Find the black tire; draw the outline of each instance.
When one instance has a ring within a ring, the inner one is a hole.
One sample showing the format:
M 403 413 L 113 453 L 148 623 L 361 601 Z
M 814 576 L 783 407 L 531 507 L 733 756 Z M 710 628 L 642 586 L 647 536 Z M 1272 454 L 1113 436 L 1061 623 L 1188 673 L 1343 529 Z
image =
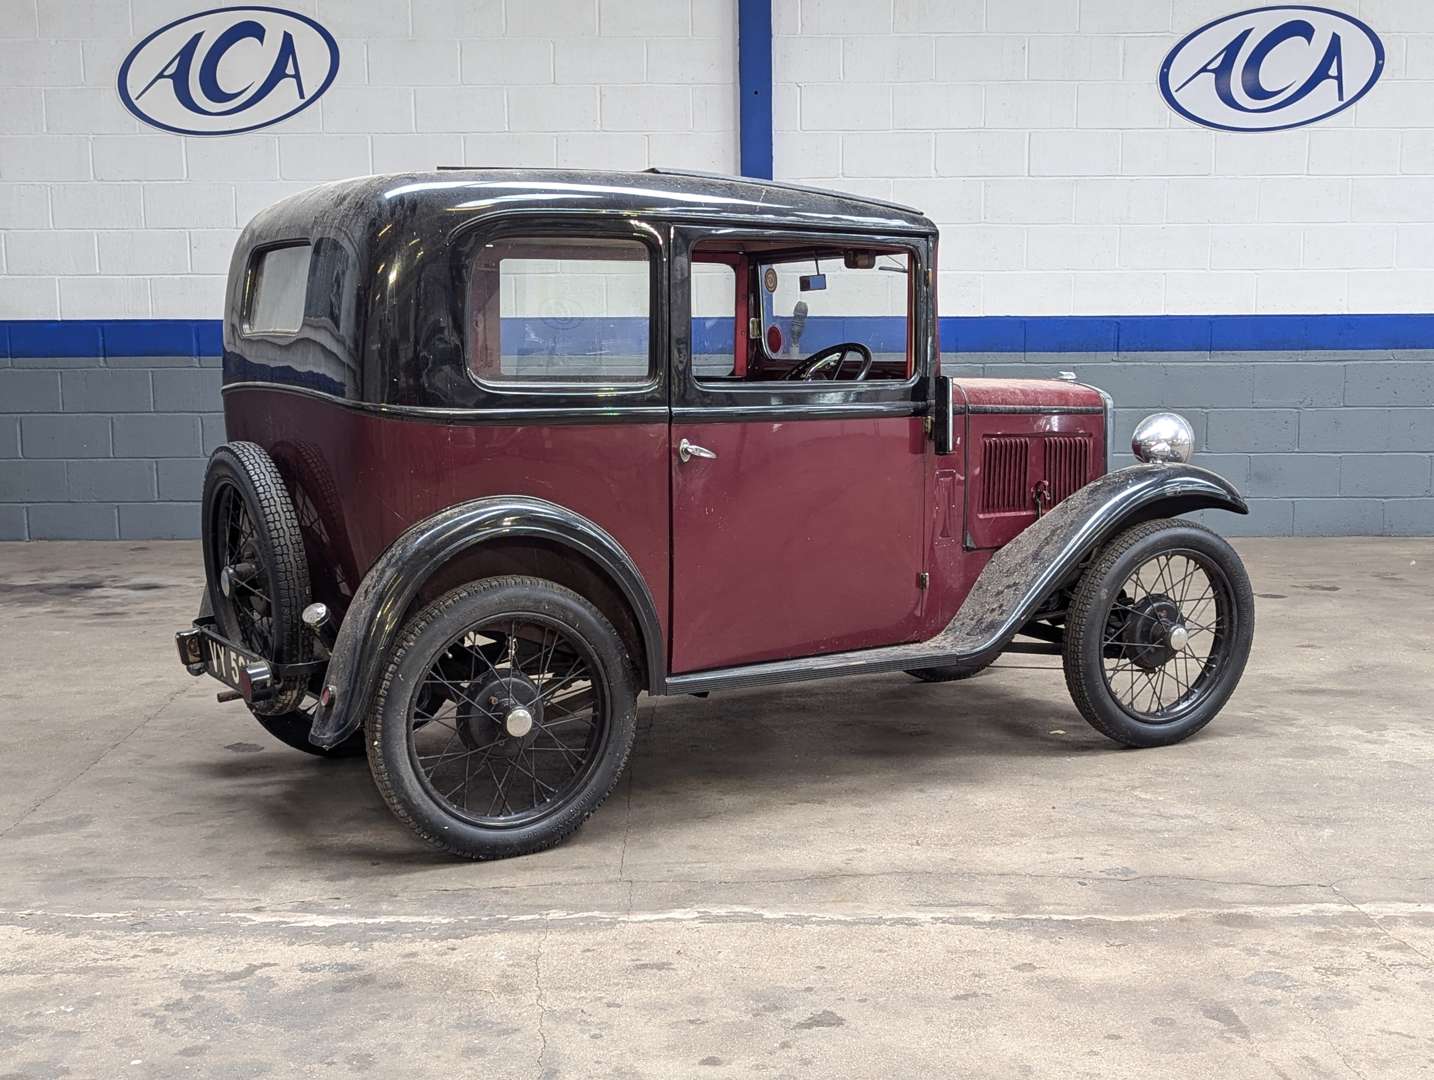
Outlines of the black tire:
M 1074 703 L 1091 726 L 1114 741 L 1130 747 L 1154 747 L 1175 744 L 1200 730 L 1220 711 L 1239 682 L 1253 641 L 1254 611 L 1252 588 L 1241 560 L 1227 541 L 1202 526 L 1181 519 L 1161 519 L 1135 526 L 1113 539 L 1080 577 L 1069 612 L 1063 654 L 1066 681 Z M 1190 643 L 1177 649 L 1170 646 L 1172 628 L 1178 626 L 1189 635 Z M 1192 588 L 1205 588 L 1208 598 L 1197 603 L 1188 596 Z M 1121 689 L 1127 675 L 1131 690 Z
M 637 679 L 634 666 L 615 628 L 591 603 L 569 590 L 542 579 L 498 576 L 461 586 L 425 607 L 408 621 L 387 665 L 366 727 L 369 763 L 379 791 L 396 816 L 430 844 L 455 855 L 482 860 L 526 854 L 549 848 L 573 833 L 611 793 L 628 759 L 636 728 Z M 556 759 L 535 757 L 537 741 L 529 743 L 527 764 L 533 771 L 532 807 L 522 813 L 509 806 L 497 771 L 522 761 L 524 737 L 516 739 L 498 714 L 514 704 L 488 695 L 495 687 L 512 686 L 515 670 L 535 711 L 531 738 L 568 746 L 558 764 L 581 753 L 581 766 L 545 800 L 535 773 Z M 542 708 L 556 709 L 564 682 L 554 681 L 560 641 L 563 665 L 571 658 L 588 674 L 572 686 L 587 685 L 593 719 L 582 748 L 555 737 L 547 727 L 574 722 L 545 715 Z M 504 801 L 495 811 L 477 812 L 491 786 Z M 439 791 L 456 775 L 462 775 L 461 806 L 450 798 L 459 790 Z M 512 625 L 506 644 L 492 645 L 493 627 Z M 527 681 L 535 650 L 543 681 Z M 477 795 L 470 795 L 470 773 L 485 786 Z M 439 784 L 436 771 L 451 765 L 454 770 Z M 550 631 L 553 635 L 546 668 L 541 667 Z M 531 627 L 543 629 L 538 645 L 532 645 Z M 424 695 L 437 691 L 437 703 Z M 420 749 L 419 736 L 431 741 Z
M 915 669 L 906 669 L 907 674 L 921 681 L 929 683 L 943 683 L 970 679 L 982 673 L 985 669 L 984 665 L 975 669 L 956 666 L 943 666 Z
M 318 595 L 352 596 L 355 588 L 345 568 L 355 564 L 344 523 L 342 503 L 330 466 L 321 450 L 310 442 L 276 443 L 272 456 L 286 482 L 308 551 L 308 566 L 311 583 Z
M 278 715 L 269 715 L 254 713 L 255 718 L 270 735 L 288 747 L 323 759 L 344 759 L 362 756 L 365 752 L 364 732 L 361 728 L 337 746 L 327 749 L 314 745 L 308 738 L 317 701 L 310 695 L 295 711 Z
M 266 452 L 254 443 L 239 441 L 221 445 L 209 458 L 202 495 L 202 537 L 207 581 L 214 615 L 223 634 L 276 664 L 301 663 L 310 659 L 312 644 L 300 616 L 310 597 L 307 563 L 297 515 L 276 465 Z M 306 691 L 306 679 L 299 677 L 281 681 L 272 697 L 250 707 L 256 714 L 281 715 L 297 709 Z M 226 595 L 222 582 L 227 565 L 243 565 L 249 569 L 246 581 L 232 588 L 233 596 Z

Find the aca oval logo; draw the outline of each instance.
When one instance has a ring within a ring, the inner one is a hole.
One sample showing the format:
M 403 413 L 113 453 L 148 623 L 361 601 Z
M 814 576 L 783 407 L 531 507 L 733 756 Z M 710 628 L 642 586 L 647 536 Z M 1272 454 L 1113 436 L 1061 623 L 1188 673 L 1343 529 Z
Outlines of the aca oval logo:
M 1282 130 L 1316 122 L 1352 106 L 1372 88 L 1382 73 L 1386 55 L 1381 41 L 1370 27 L 1352 16 L 1324 8 L 1305 6 L 1270 6 L 1223 17 L 1190 33 L 1173 48 L 1163 63 L 1159 76 L 1160 91 L 1171 108 L 1193 122 L 1219 130 L 1245 132 Z
M 314 103 L 331 86 L 339 67 L 338 43 L 322 25 L 305 15 L 270 7 L 244 6 L 209 10 L 178 19 L 147 35 L 126 57 L 118 73 L 118 91 L 126 107 L 143 122 L 177 134 L 218 135 L 250 131 L 282 121 Z

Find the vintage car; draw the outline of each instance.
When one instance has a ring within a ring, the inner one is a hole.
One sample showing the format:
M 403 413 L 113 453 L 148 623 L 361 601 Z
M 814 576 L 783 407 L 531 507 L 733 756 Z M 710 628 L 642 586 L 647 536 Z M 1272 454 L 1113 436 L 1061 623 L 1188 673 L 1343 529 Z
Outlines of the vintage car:
M 192 674 L 217 676 L 279 740 L 317 755 L 363 754 L 394 813 L 434 846 L 482 859 L 537 851 L 570 835 L 610 794 L 633 745 L 637 695 L 699 694 L 837 676 L 903 672 L 933 684 L 966 678 L 1006 651 L 1059 654 L 1076 708 L 1098 731 L 1127 746 L 1171 745 L 1199 730 L 1221 709 L 1240 679 L 1254 631 L 1251 584 L 1225 540 L 1178 515 L 1208 507 L 1246 513 L 1243 499 L 1224 479 L 1190 464 L 1190 426 L 1173 413 L 1150 417 L 1135 434 L 1139 464 L 1112 471 L 1113 402 L 1069 373 L 1043 380 L 943 376 L 935 294 L 938 229 L 916 209 L 768 181 L 654 170 L 644 173 L 466 169 L 362 178 L 322 186 L 266 209 L 244 229 L 231 262 L 223 337 L 225 443 L 210 458 L 202 494 L 206 597 L 194 626 L 177 634 L 181 660 Z

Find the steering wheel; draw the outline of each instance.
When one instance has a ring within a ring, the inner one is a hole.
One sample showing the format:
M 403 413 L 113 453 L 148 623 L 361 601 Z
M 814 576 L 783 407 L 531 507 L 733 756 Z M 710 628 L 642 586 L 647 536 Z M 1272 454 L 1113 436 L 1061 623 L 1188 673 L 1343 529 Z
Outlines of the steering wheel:
M 818 372 L 830 367 L 832 372 L 825 377 L 832 381 L 836 381 L 847 361 L 848 356 L 854 354 L 861 360 L 861 366 L 852 381 L 862 381 L 866 379 L 873 365 L 873 354 L 867 346 L 858 342 L 844 342 L 825 347 L 808 357 L 791 370 L 784 378 L 789 381 L 812 379 Z

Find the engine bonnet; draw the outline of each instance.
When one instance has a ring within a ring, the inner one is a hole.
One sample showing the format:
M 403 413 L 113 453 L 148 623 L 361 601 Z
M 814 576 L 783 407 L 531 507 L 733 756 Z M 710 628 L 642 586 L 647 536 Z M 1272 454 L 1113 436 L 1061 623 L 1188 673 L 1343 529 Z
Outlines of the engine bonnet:
M 958 401 L 963 393 L 967 407 L 1011 406 L 1018 407 L 1046 407 L 1099 410 L 1103 408 L 1103 399 L 1096 389 L 1076 383 L 1055 379 L 961 378 L 954 381 L 959 389 Z

